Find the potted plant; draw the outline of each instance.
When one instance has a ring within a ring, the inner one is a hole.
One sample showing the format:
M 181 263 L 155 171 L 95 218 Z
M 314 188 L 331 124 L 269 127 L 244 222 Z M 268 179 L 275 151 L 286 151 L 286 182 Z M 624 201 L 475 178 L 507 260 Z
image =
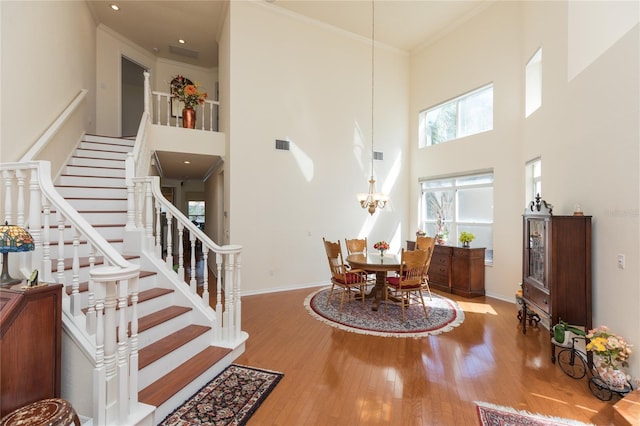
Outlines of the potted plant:
M 580 336 L 585 336 L 586 332 L 583 330 L 567 323 L 561 319 L 558 324 L 557 324 L 552 327 L 553 337 L 556 343 L 562 346 L 570 346 L 571 342 L 571 333 Z
M 470 232 L 462 231 L 459 236 L 459 240 L 463 245 L 463 247 L 469 247 L 470 242 L 474 239 L 475 239 L 475 235 L 474 234 Z

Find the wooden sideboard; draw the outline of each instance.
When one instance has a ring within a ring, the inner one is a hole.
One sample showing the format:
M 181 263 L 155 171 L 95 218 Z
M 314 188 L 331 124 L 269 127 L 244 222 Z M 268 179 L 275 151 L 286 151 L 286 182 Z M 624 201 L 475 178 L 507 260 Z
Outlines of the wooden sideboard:
M 430 287 L 439 290 L 470 298 L 485 295 L 485 248 L 468 248 L 440 245 L 436 244 L 428 273 Z M 415 247 L 415 241 L 407 241 L 407 249 L 412 251 Z
M 44 285 L 27 289 L 22 289 L 22 284 L 0 288 L 0 418 L 16 409 L 33 402 L 44 399 L 60 397 L 61 381 L 61 358 L 62 284 Z

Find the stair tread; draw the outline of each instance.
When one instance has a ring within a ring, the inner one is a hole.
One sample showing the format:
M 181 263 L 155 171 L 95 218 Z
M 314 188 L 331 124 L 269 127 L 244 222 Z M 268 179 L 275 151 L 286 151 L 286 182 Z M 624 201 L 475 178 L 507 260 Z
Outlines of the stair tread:
M 124 240 L 122 238 L 116 239 L 106 239 L 107 242 L 112 243 L 123 243 Z M 59 241 L 58 240 L 49 241 L 51 246 L 55 246 L 59 245 Z M 66 240 L 62 242 L 65 245 L 73 245 L 73 241 L 71 240 Z M 79 244 L 88 244 L 87 240 L 79 240 Z
M 152 343 L 139 350 L 139 370 L 156 361 L 210 330 L 212 327 L 193 324 L 191 324 Z
M 67 164 L 67 167 L 81 168 L 92 169 L 97 169 L 118 170 L 126 170 L 126 168 L 124 167 L 117 167 L 99 166 L 79 165 Z M 92 175 L 90 176 L 94 176 L 96 175 Z
M 172 396 L 187 385 L 212 366 L 231 352 L 232 349 L 210 346 L 176 368 L 150 385 L 138 392 L 138 398 L 140 402 L 158 407 L 168 400 Z
M 192 307 L 176 306 L 174 305 L 152 313 L 148 315 L 139 318 L 138 325 L 138 331 L 139 333 L 183 314 L 192 310 Z
M 79 284 L 79 291 L 80 293 L 88 291 L 88 282 L 83 282 Z M 155 275 L 157 272 L 147 271 L 140 271 L 140 278 L 148 276 Z M 164 289 L 155 287 L 154 288 L 140 292 L 139 297 L 139 303 L 143 297 L 142 295 L 144 292 L 154 290 L 168 290 Z M 72 294 L 72 285 L 70 284 L 65 286 L 65 290 L 68 295 Z M 154 298 L 158 296 L 153 296 Z
M 81 268 L 90 266 L 89 257 L 79 257 L 79 267 Z M 73 268 L 73 257 L 69 258 L 64 258 L 64 270 L 69 270 Z M 104 264 L 104 260 L 102 256 L 95 256 L 94 265 Z M 130 260 L 139 258 L 139 256 L 122 256 L 126 260 Z M 55 257 L 51 260 L 55 262 Z

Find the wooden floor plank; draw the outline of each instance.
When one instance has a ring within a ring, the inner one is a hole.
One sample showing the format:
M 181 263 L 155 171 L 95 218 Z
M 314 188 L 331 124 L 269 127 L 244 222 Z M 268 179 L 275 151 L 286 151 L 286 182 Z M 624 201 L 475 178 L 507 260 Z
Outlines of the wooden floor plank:
M 450 332 L 418 339 L 406 338 L 388 338 L 355 334 L 328 326 L 311 317 L 304 308 L 303 301 L 314 289 L 302 289 L 283 292 L 242 297 L 243 330 L 249 333 L 246 351 L 234 362 L 284 372 L 285 377 L 250 419 L 248 425 L 467 425 L 478 424 L 475 401 L 483 401 L 552 416 L 558 416 L 598 425 L 613 425 L 613 401 L 602 402 L 590 393 L 587 379 L 575 380 L 567 376 L 550 359 L 548 331 L 542 327 L 530 329 L 523 335 L 518 325 L 516 304 L 486 297 L 467 299 L 434 291 L 459 302 L 465 313 L 465 322 Z

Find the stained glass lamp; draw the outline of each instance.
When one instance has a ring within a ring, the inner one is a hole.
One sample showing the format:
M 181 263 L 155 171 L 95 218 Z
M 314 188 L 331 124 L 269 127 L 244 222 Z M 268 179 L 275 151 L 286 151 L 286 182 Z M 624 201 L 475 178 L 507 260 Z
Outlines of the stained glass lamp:
M 0 226 L 0 252 L 3 256 L 2 272 L 0 276 L 0 286 L 4 286 L 19 283 L 23 280 L 19 279 L 15 279 L 10 276 L 8 272 L 8 252 L 20 252 L 31 251 L 35 248 L 32 236 L 24 229 L 15 225 L 8 225 L 8 221 L 5 224 Z

